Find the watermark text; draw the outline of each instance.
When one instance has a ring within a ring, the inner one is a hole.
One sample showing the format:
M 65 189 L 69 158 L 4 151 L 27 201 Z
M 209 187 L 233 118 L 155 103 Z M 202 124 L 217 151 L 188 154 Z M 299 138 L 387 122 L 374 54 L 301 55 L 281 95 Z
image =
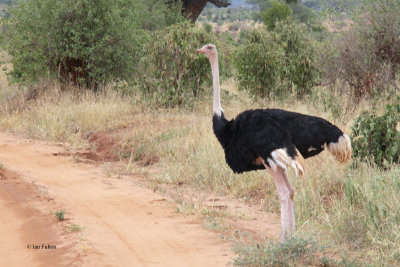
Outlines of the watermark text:
M 27 244 L 27 249 L 38 250 L 52 250 L 57 249 L 56 245 L 44 244 L 37 244 L 31 243 L 33 244 Z

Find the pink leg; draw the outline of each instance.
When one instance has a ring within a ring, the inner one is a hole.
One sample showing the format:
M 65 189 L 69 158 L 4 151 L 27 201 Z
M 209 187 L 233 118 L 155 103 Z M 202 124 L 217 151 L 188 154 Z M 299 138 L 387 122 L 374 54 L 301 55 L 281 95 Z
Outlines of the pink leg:
M 294 234 L 296 229 L 295 225 L 294 206 L 293 197 L 294 199 L 294 192 L 292 188 L 289 183 L 286 172 L 282 171 L 281 173 L 282 173 L 284 181 L 289 191 L 290 196 L 289 201 L 288 207 L 289 225 L 289 229 L 292 236 Z
M 295 230 L 294 212 L 293 203 L 293 191 L 287 179 L 286 174 L 284 169 L 278 167 L 275 172 L 269 168 L 267 168 L 272 175 L 278 192 L 278 196 L 280 201 L 281 207 L 281 226 L 282 230 L 281 237 L 281 241 L 285 240 L 294 234 Z

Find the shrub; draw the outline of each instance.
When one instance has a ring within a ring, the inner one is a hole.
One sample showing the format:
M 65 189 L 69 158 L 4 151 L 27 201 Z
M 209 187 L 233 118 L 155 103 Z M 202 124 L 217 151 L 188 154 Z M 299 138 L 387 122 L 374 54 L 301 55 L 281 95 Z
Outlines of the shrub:
M 275 29 L 278 38 L 277 41 L 285 50 L 285 60 L 283 63 L 283 76 L 285 77 L 284 84 L 289 88 L 294 87 L 297 96 L 302 97 L 306 94 L 310 93 L 312 87 L 320 83 L 320 79 L 321 73 L 318 66 L 318 62 L 319 48 L 316 41 L 311 38 L 306 28 L 303 24 L 299 24 L 291 20 L 277 23 Z
M 294 18 L 302 22 L 302 23 L 309 24 L 314 20 L 317 18 L 317 17 L 313 11 L 313 10 L 303 5 L 303 4 L 294 3 L 289 6 L 291 7 L 293 14 L 293 18 Z
M 284 59 L 284 49 L 276 43 L 273 34 L 268 32 L 263 29 L 256 29 L 249 32 L 244 35 L 245 43 L 238 49 L 234 63 L 237 73 L 237 77 L 239 84 L 239 89 L 244 90 L 250 93 L 250 95 L 264 97 L 270 96 L 272 92 L 279 93 L 277 90 L 277 85 L 281 79 L 282 69 L 282 65 L 281 63 Z
M 63 221 L 64 220 L 64 216 L 65 214 L 64 210 L 61 210 L 57 212 L 56 211 L 55 215 L 59 221 Z
M 174 16 L 169 14 L 162 1 L 156 1 L 151 12 L 144 2 L 140 0 L 120 0 L 116 1 L 106 0 L 93 1 L 81 0 L 74 1 L 40 0 L 28 0 L 19 2 L 8 22 L 8 49 L 14 68 L 12 75 L 16 80 L 35 81 L 42 77 L 52 76 L 64 81 L 70 81 L 76 84 L 93 87 L 100 83 L 113 79 L 130 79 L 143 52 L 143 46 L 147 39 L 147 35 L 142 29 L 154 29 L 157 24 L 170 23 L 174 22 Z
M 207 23 L 204 25 L 204 29 L 207 33 L 211 33 L 213 29 L 213 26 L 211 24 Z
M 271 95 L 271 93 L 281 97 L 285 96 L 294 89 L 297 96 L 301 97 L 310 92 L 312 87 L 320 82 L 320 72 L 317 67 L 317 62 L 318 48 L 315 42 L 308 35 L 304 26 L 295 24 L 290 20 L 277 23 L 274 31 L 268 32 L 262 29 L 257 29 L 243 35 L 244 43 L 238 51 L 235 60 L 235 66 L 237 70 L 237 78 L 239 81 L 239 89 L 245 90 L 254 96 L 266 97 Z
M 323 61 L 326 71 L 327 76 L 331 83 L 335 85 L 338 80 L 349 87 L 353 96 L 357 101 L 366 96 L 373 97 L 392 88 L 397 88 L 396 79 L 400 65 L 400 40 L 398 37 L 400 34 L 400 6 L 398 0 L 379 1 L 373 0 L 362 0 L 358 2 L 359 8 L 355 9 L 352 15 L 352 22 L 349 29 L 340 34 L 336 40 L 330 40 L 334 45 L 332 54 Z M 341 86 L 342 89 L 347 87 Z
M 230 30 L 228 31 L 233 31 L 235 32 L 239 30 L 241 25 L 241 24 L 240 22 L 236 22 L 231 24 L 230 24 L 228 28 Z
M 252 96 L 266 97 L 270 96 L 273 92 L 278 93 L 277 86 L 281 78 L 282 71 L 282 67 L 281 63 L 285 56 L 283 48 L 281 47 L 275 42 L 273 34 L 268 32 L 263 29 L 256 29 L 249 32 L 244 35 L 245 42 L 238 50 L 236 55 L 234 64 L 237 72 L 237 78 L 239 82 L 239 89 L 247 91 Z
M 65 81 L 71 81 L 77 84 L 85 84 L 89 86 L 97 82 L 108 78 L 112 74 L 123 76 L 127 74 L 127 70 L 132 70 L 132 64 L 136 61 L 131 43 L 136 43 L 131 32 L 127 31 L 129 26 L 127 17 L 132 16 L 120 6 L 121 1 L 116 4 L 111 1 L 100 1 L 96 2 L 80 0 L 78 1 L 31 0 L 22 1 L 14 11 L 9 22 L 10 29 L 8 51 L 13 58 L 12 62 L 14 66 L 13 77 L 24 80 L 34 80 L 47 75 L 48 73 Z M 114 30 L 120 28 L 119 32 Z
M 264 12 L 262 12 L 261 16 L 265 24 L 269 29 L 273 29 L 275 28 L 275 24 L 279 21 L 286 20 L 292 15 L 292 10 L 288 4 L 282 3 L 278 1 L 273 1 L 269 4 L 272 5 Z
M 374 113 L 370 114 L 366 113 L 362 113 L 356 120 L 352 128 L 353 144 L 354 149 L 353 152 L 354 157 L 360 160 L 372 159 L 379 167 L 387 167 L 392 163 L 400 163 L 400 97 L 398 97 L 396 103 L 386 106 L 385 112 L 382 116 L 378 116 Z
M 138 78 L 138 85 L 143 93 L 158 103 L 164 106 L 170 106 L 183 105 L 188 103 L 196 97 L 200 96 L 204 89 L 204 84 L 209 85 L 212 80 L 211 75 L 210 66 L 207 58 L 200 55 L 195 51 L 201 46 L 208 43 L 215 43 L 215 39 L 213 35 L 200 28 L 195 27 L 188 22 L 184 22 L 153 33 L 153 42 L 146 47 L 147 56 L 143 58 L 141 69 L 142 70 Z M 220 53 L 220 60 L 223 55 Z

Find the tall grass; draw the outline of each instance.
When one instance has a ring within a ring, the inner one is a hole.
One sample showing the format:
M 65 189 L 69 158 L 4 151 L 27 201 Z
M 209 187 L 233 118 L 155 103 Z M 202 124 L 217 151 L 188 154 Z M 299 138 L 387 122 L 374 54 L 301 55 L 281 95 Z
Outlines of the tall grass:
M 5 51 L 1 51 L 0 49 L 0 90 L 6 90 L 9 86 L 8 80 L 7 77 L 7 73 L 12 70 L 12 65 L 10 62 L 10 57 Z
M 129 117 L 135 113 L 135 108 L 131 105 L 130 100 L 123 97 L 109 88 L 105 88 L 101 93 L 96 93 L 89 91 L 79 92 L 73 88 L 65 88 L 62 90 L 59 84 L 51 82 L 42 82 L 34 88 L 20 89 L 20 92 L 11 97 L 14 101 L 14 105 L 20 105 L 17 108 L 0 110 L 3 113 L 0 120 L 0 129 L 20 133 L 34 138 L 68 142 L 75 144 L 80 144 L 84 142 L 83 137 L 87 131 L 101 131 L 126 127 L 130 125 Z M 31 99 L 29 99 L 31 94 L 36 95 Z
M 193 108 L 178 108 L 166 110 L 147 107 L 146 102 L 119 94 L 110 87 L 95 93 L 86 91 L 77 93 L 73 90 L 61 90 L 58 84 L 42 84 L 47 87 L 46 93 L 26 101 L 24 93 L 13 98 L 21 99 L 19 109 L 0 109 L 0 129 L 21 133 L 31 137 L 56 141 L 66 141 L 78 146 L 86 144 L 84 137 L 86 132 L 110 131 L 127 127 L 127 134 L 118 142 L 130 152 L 124 156 L 128 157 L 127 171 L 135 171 L 134 161 L 143 160 L 148 164 L 158 162 L 158 172 L 147 177 L 151 183 L 161 185 L 170 184 L 178 187 L 183 185 L 205 192 L 212 192 L 253 203 L 258 203 L 262 210 L 279 213 L 279 203 L 273 181 L 266 172 L 260 171 L 235 175 L 226 164 L 223 151 L 213 134 L 211 118 L 212 102 L 210 97 L 193 103 Z M 350 165 L 340 165 L 326 152 L 306 161 L 306 175 L 296 179 L 293 172 L 288 175 L 295 191 L 295 209 L 298 233 L 311 234 L 320 242 L 329 244 L 333 253 L 340 251 L 351 251 L 354 257 L 368 259 L 379 265 L 395 265 L 400 263 L 400 180 L 400 168 L 396 166 L 386 170 L 381 170 L 368 163 L 360 163 L 356 170 Z M 348 133 L 355 118 L 362 110 L 374 108 L 380 110 L 385 105 L 378 102 L 366 101 L 357 106 L 353 106 L 346 97 L 328 92 L 325 87 L 316 88 L 312 94 L 300 101 L 293 98 L 286 100 L 255 100 L 237 91 L 234 81 L 230 80 L 223 84 L 222 102 L 227 118 L 235 117 L 240 111 L 251 108 L 281 108 L 323 117 L 331 121 Z M 9 103 L 9 98 L 5 97 L 4 89 L 0 90 L 0 103 Z M 260 257 L 275 245 L 263 244 Z

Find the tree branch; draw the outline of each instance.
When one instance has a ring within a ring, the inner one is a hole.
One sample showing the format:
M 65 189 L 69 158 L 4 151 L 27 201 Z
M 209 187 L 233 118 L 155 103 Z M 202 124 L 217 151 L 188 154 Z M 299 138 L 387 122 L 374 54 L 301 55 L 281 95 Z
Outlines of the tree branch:
M 182 13 L 192 20 L 193 24 L 194 23 L 208 2 L 212 3 L 213 4 L 219 8 L 222 7 L 226 7 L 230 5 L 232 1 L 230 0 L 170 0 L 165 2 L 166 4 L 170 5 L 174 3 L 181 2 L 182 4 Z

